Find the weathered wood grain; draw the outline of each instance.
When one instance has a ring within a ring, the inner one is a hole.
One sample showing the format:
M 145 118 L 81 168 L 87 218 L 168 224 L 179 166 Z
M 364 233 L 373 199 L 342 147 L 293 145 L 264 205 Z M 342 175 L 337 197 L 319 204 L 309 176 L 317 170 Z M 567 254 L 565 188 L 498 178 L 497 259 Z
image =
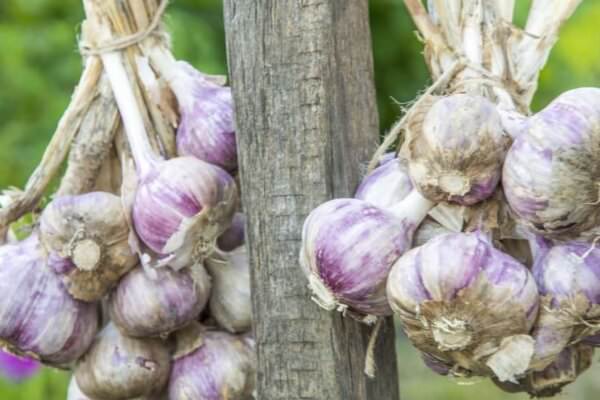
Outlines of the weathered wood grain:
M 361 172 L 376 146 L 378 134 L 378 118 L 375 101 L 367 0 L 225 0 L 225 18 L 230 72 L 235 101 L 243 202 L 248 219 L 247 239 L 252 268 L 254 326 L 258 350 L 258 398 L 262 400 L 286 399 L 371 400 L 399 399 L 398 393 L 393 324 L 388 320 L 377 347 L 378 374 L 376 380 L 368 380 L 363 373 L 365 349 L 370 329 L 340 315 L 323 311 L 310 301 L 306 280 L 297 264 L 303 221 L 312 208 L 331 198 L 351 196 L 359 180 Z

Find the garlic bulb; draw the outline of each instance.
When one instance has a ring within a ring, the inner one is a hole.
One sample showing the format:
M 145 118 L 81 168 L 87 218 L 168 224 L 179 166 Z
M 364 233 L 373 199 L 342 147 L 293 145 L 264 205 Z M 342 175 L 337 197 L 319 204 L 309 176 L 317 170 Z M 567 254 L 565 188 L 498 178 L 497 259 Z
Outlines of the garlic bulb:
M 236 213 L 229 227 L 217 240 L 217 247 L 221 250 L 227 252 L 231 251 L 239 247 L 244 244 L 245 238 L 245 224 L 246 220 L 244 214 L 240 213 Z
M 534 340 L 528 335 L 536 319 L 539 302 L 537 288 L 533 278 L 527 269 L 511 257 L 495 249 L 482 233 L 451 233 L 434 238 L 425 244 L 406 253 L 392 266 L 387 285 L 387 296 L 395 313 L 399 316 L 408 337 L 415 346 L 451 368 L 451 372 L 456 375 L 496 375 L 500 381 L 512 380 L 527 370 L 533 353 Z
M 600 219 L 598 175 L 600 175 L 600 162 L 598 156 L 600 149 L 600 88 L 580 88 L 563 93 L 545 108 L 529 119 L 527 132 L 516 139 L 507 155 L 503 172 L 503 188 L 510 206 L 522 220 L 532 229 L 545 236 L 561 239 L 571 239 L 581 236 L 588 238 L 597 236 Z
M 388 208 L 393 206 L 403 200 L 410 194 L 413 189 L 413 185 L 410 179 L 408 168 L 407 161 L 401 158 L 395 158 L 393 153 L 387 153 L 385 157 L 377 168 L 376 168 L 362 180 L 355 194 L 355 198 L 364 200 L 381 208 Z M 450 230 L 444 227 L 431 218 L 427 216 L 415 231 L 413 242 L 413 246 L 421 245 L 430 239 L 438 235 L 451 232 Z
M 175 269 L 186 267 L 195 261 L 200 261 L 209 255 L 214 251 L 216 238 L 227 228 L 234 214 L 237 204 L 237 190 L 233 178 L 220 168 L 191 157 L 179 157 L 161 163 L 140 182 L 136 195 L 132 214 L 135 230 L 143 242 L 156 253 L 165 255 L 174 254 L 170 264 Z
M 386 210 L 377 207 L 365 201 L 354 199 L 335 199 L 322 204 L 311 212 L 304 223 L 300 259 L 300 264 L 309 281 L 309 285 L 314 293 L 313 299 L 322 307 L 329 310 L 337 309 L 362 319 L 367 317 L 366 322 L 372 321 L 374 316 L 383 316 L 391 314 L 385 293 L 385 286 L 389 270 L 398 257 L 410 248 L 414 232 L 433 204 L 424 199 L 414 190 L 403 201 Z
M 46 264 L 45 254 L 36 233 L 20 243 L 0 247 L 0 291 L 3 295 L 0 300 L 0 341 L 4 347 L 15 353 L 33 357 L 49 364 L 61 366 L 76 360 L 88 349 L 97 331 L 99 315 L 96 305 L 75 300 L 66 291 L 59 277 Z
M 251 327 L 252 317 L 252 307 L 250 285 L 250 272 L 246 246 L 241 246 L 231 252 L 218 254 L 206 260 L 206 267 L 212 278 L 213 286 L 209 304 L 210 314 L 220 326 L 233 333 L 248 331 Z
M 237 169 L 237 150 L 234 123 L 234 116 L 233 101 L 230 88 L 215 83 L 186 62 L 182 61 L 171 62 L 166 68 L 161 69 L 161 72 L 177 98 L 181 118 L 179 124 L 176 137 L 178 154 L 182 156 L 192 156 L 204 161 L 217 165 L 228 171 L 233 171 Z
M 600 249 L 593 248 L 587 243 L 572 242 L 554 246 L 536 259 L 533 268 L 533 273 L 541 295 L 542 305 L 538 321 L 533 335 L 536 340 L 536 346 L 533 367 L 539 370 L 546 367 L 549 363 L 553 362 L 567 344 L 576 343 L 600 332 L 600 328 L 596 322 L 600 314 Z
M 591 366 L 594 349 L 590 346 L 583 344 L 578 344 L 566 348 L 560 353 L 556 360 L 549 365 L 542 371 L 535 371 L 527 373 L 525 377 L 520 378 L 518 384 L 494 381 L 501 389 L 511 393 L 522 392 L 527 392 L 533 397 L 538 398 L 553 397 L 561 393 L 563 387 L 573 382 L 584 372 Z
M 49 203 L 42 214 L 40 222 L 40 239 L 48 250 L 69 261 L 75 266 L 64 273 L 63 279 L 68 290 L 77 299 L 88 301 L 98 300 L 130 269 L 136 265 L 137 257 L 130 248 L 128 241 L 129 229 L 120 198 L 114 194 L 103 192 L 92 192 L 87 194 L 72 196 L 61 196 Z
M 256 362 L 254 350 L 254 341 L 247 336 L 237 336 L 224 332 L 204 330 L 195 324 L 178 333 L 177 340 L 177 348 L 169 381 L 169 400 L 247 400 L 252 399 L 255 384 Z
M 207 303 L 211 287 L 210 279 L 202 265 L 197 264 L 190 267 L 176 271 L 168 267 L 156 268 L 147 268 L 137 267 L 126 275 L 109 297 L 108 308 L 111 319 L 114 323 L 124 334 L 134 337 L 143 337 L 165 335 L 178 329 L 197 318 Z
M 427 113 L 418 131 L 409 130 L 407 142 L 410 175 L 418 190 L 428 199 L 436 202 L 449 201 L 465 205 L 471 205 L 487 198 L 493 193 L 500 179 L 501 167 L 510 139 L 504 134 L 500 117 L 494 105 L 484 97 L 464 94 L 456 94 L 436 100 Z
M 405 198 L 412 191 L 413 187 L 408 171 L 408 166 L 405 160 L 398 158 L 393 158 L 382 164 L 376 168 L 362 180 L 355 194 L 355 198 L 364 200 L 382 208 L 387 208 L 392 206 Z
M 113 324 L 109 324 L 100 332 L 89 350 L 77 363 L 74 373 L 78 385 L 82 392 L 90 397 L 105 400 L 123 400 L 160 393 L 166 385 L 170 370 L 170 354 L 166 345 L 162 340 L 149 338 L 141 339 L 131 338 L 120 334 Z

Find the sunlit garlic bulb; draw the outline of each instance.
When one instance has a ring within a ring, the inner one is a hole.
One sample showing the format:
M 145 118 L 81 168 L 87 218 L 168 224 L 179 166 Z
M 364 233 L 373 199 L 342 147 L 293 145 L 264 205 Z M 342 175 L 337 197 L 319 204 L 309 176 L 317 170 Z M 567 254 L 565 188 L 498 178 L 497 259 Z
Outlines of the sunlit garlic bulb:
M 133 337 L 164 336 L 182 327 L 197 318 L 207 303 L 211 288 L 210 279 L 201 263 L 176 271 L 168 267 L 147 269 L 138 267 L 128 273 L 119 283 L 109 296 L 108 307 L 109 313 L 113 322 L 123 333 Z
M 205 330 L 197 325 L 192 325 L 177 334 L 177 349 L 175 354 L 169 382 L 169 400 L 247 400 L 251 399 L 255 387 L 256 361 L 254 340 L 246 335 L 234 335 L 224 332 Z
M 579 88 L 563 93 L 542 110 L 529 119 L 526 133 L 519 136 L 512 145 L 507 155 L 503 171 L 503 188 L 508 202 L 523 223 L 538 233 L 548 237 L 559 239 L 572 239 L 580 237 L 591 239 L 599 235 L 597 227 L 600 222 L 600 188 L 599 184 L 600 166 L 600 88 Z
M 474 375 L 495 376 L 502 381 L 513 381 L 528 369 L 534 350 L 534 340 L 528 335 L 536 319 L 539 302 L 537 288 L 530 271 L 511 257 L 494 248 L 488 238 L 480 233 L 452 233 L 435 237 L 424 245 L 413 249 L 402 256 L 392 267 L 387 283 L 387 297 L 394 312 L 399 316 L 408 337 L 417 348 L 437 361 L 436 365 L 445 365 L 453 375 Z
M 464 94 L 456 94 L 436 100 L 425 115 L 422 124 L 417 125 L 417 131 L 410 131 L 407 140 L 410 176 L 420 192 L 430 200 L 435 202 L 448 201 L 466 205 L 472 205 L 489 197 L 494 191 L 500 179 L 502 164 L 510 140 L 504 133 L 499 115 L 494 105 L 484 97 Z
M 243 245 L 232 251 L 216 254 L 206 261 L 206 266 L 212 278 L 213 286 L 209 304 L 210 314 L 220 326 L 233 333 L 244 332 L 250 330 L 252 319 L 252 309 L 249 262 L 246 247 Z
M 62 366 L 74 361 L 88 349 L 97 331 L 99 317 L 96 305 L 73 299 L 65 289 L 58 275 L 47 264 L 46 255 L 35 233 L 20 243 L 0 247 L 0 314 L 0 344 L 18 354 L 25 354 L 49 364 Z
M 114 325 L 108 324 L 98 335 L 89 351 L 77 363 L 74 374 L 81 392 L 92 398 L 106 400 L 126 400 L 137 397 L 148 396 L 161 393 L 167 382 L 171 366 L 170 355 L 167 345 L 162 340 L 147 338 L 142 339 L 132 338 L 122 335 Z
M 72 267 L 64 269 L 61 274 L 68 290 L 75 298 L 87 301 L 94 301 L 99 299 L 130 269 L 136 265 L 137 257 L 129 247 L 129 229 L 120 197 L 113 194 L 104 192 L 92 192 L 81 195 L 59 197 L 50 202 L 42 214 L 40 224 L 40 239 L 48 251 L 64 259 Z

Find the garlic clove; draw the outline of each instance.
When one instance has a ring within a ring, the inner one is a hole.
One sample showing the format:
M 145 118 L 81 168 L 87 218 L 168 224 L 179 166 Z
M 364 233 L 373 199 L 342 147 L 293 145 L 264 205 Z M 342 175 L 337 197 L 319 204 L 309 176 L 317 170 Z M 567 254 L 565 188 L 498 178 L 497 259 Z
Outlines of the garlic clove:
M 149 271 L 139 266 L 127 274 L 120 282 L 118 286 L 110 295 L 108 305 L 109 313 L 116 326 L 125 334 L 134 337 L 164 336 L 186 325 L 197 318 L 208 302 L 211 285 L 210 279 L 203 266 L 198 264 L 181 270 L 175 271 L 168 267 L 155 268 Z
M 45 209 L 40 219 L 40 238 L 45 247 L 57 256 L 67 259 L 74 267 L 63 273 L 63 279 L 69 291 L 75 298 L 86 301 L 99 300 L 119 279 L 123 275 L 137 263 L 137 258 L 130 248 L 128 241 L 129 229 L 124 211 L 119 197 L 110 193 L 100 192 L 93 192 L 75 196 L 62 196 L 53 200 Z
M 98 335 L 89 351 L 78 361 L 74 373 L 77 384 L 82 392 L 90 397 L 105 400 L 125 400 L 137 397 L 150 396 L 161 392 L 167 383 L 170 370 L 170 356 L 169 351 L 165 343 L 158 339 L 139 339 L 123 336 L 113 324 L 109 324 Z
M 252 312 L 249 262 L 246 247 L 242 246 L 231 252 L 218 254 L 206 260 L 206 267 L 212 278 L 213 286 L 209 304 L 210 314 L 220 326 L 232 333 L 246 332 L 251 328 Z

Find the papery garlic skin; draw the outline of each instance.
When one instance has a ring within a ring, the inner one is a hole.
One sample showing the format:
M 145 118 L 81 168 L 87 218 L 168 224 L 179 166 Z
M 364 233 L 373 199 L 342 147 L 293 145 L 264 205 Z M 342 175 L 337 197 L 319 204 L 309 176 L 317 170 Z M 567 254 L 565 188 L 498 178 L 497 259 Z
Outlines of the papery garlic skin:
M 70 269 L 63 274 L 63 280 L 68 290 L 75 298 L 86 301 L 95 301 L 100 299 L 125 273 L 136 265 L 138 261 L 129 244 L 129 229 L 125 213 L 120 198 L 114 194 L 103 192 L 93 192 L 74 196 L 62 196 L 55 199 L 46 206 L 40 220 L 40 239 L 48 250 L 65 259 L 76 267 Z
M 322 204 L 311 212 L 304 223 L 300 259 L 300 264 L 315 295 L 314 300 L 324 308 L 331 310 L 336 308 L 368 316 L 384 316 L 392 314 L 385 293 L 385 285 L 390 268 L 394 261 L 411 246 L 412 236 L 421 219 L 425 217 L 427 210 L 421 210 L 420 216 L 415 215 L 415 221 L 408 218 L 399 218 L 393 213 L 377 207 L 365 201 L 354 199 L 335 199 Z
M 184 326 L 198 317 L 208 301 L 211 288 L 210 279 L 202 265 L 198 264 L 176 271 L 168 267 L 146 269 L 139 266 L 127 274 L 111 294 L 108 303 L 108 308 L 111 319 L 121 332 L 129 336 L 138 337 L 164 336 Z
M 229 171 L 237 170 L 237 151 L 234 121 L 234 113 L 231 89 L 214 83 L 184 60 L 173 63 L 166 78 L 177 98 L 181 117 L 177 131 L 177 148 L 179 156 L 192 156 L 204 161 L 217 165 Z
M 245 241 L 245 227 L 246 219 L 244 214 L 237 212 L 234 216 L 230 226 L 227 229 L 217 240 L 217 245 L 219 249 L 225 252 L 229 252 L 243 245 Z
M 162 255 L 173 255 L 169 265 L 176 269 L 185 267 L 196 261 L 201 261 L 213 252 L 217 238 L 230 224 L 237 207 L 237 189 L 233 178 L 223 169 L 191 157 L 179 157 L 162 162 L 142 179 L 137 190 L 132 214 L 135 230 L 142 241 L 155 252 Z
M 67 400 L 94 400 L 89 397 L 82 392 L 77 384 L 77 382 L 74 376 L 72 376 L 70 380 L 67 392 Z
M 507 155 L 503 171 L 503 186 L 507 201 L 523 222 L 540 234 L 557 239 L 573 239 L 581 236 L 588 238 L 597 236 L 597 227 L 600 222 L 600 210 L 598 203 L 600 192 L 598 181 L 600 174 L 600 163 L 598 156 L 600 149 L 600 89 L 592 88 L 581 88 L 565 92 L 553 101 L 545 108 L 530 119 L 526 134 L 520 135 L 512 145 Z
M 205 331 L 200 336 L 198 343 L 185 351 L 179 348 L 175 357 L 169 381 L 169 400 L 247 400 L 251 399 L 255 387 L 256 359 L 254 351 L 254 341 L 244 336 L 235 336 L 225 332 L 211 331 Z
M 583 344 L 577 344 L 565 348 L 551 364 L 541 371 L 531 371 L 524 377 L 520 378 L 518 384 L 494 381 L 495 384 L 503 390 L 510 393 L 525 392 L 536 398 L 540 398 L 553 397 L 561 393 L 564 386 L 574 382 L 577 378 L 591 366 L 594 352 L 593 347 Z
M 568 344 L 576 343 L 598 333 L 600 329 L 594 326 L 600 312 L 600 250 L 587 243 L 571 242 L 553 247 L 538 257 L 533 267 L 533 272 L 543 302 L 533 335 L 536 340 L 536 345 L 534 359 L 532 365 L 537 370 L 544 368 L 555 359 Z
M 0 246 L 0 292 L 3 294 L 0 301 L 0 342 L 13 352 L 33 357 L 51 365 L 61 366 L 76 360 L 88 349 L 97 331 L 99 317 L 96 305 L 73 299 L 66 290 L 60 278 L 46 263 L 45 254 L 36 233 L 23 241 L 13 245 Z
M 218 254 L 206 260 L 206 267 L 212 279 L 213 287 L 209 304 L 210 314 L 220 326 L 232 333 L 246 332 L 251 329 L 252 317 L 252 304 L 250 282 L 250 271 L 247 251 L 244 245 L 231 252 Z
M 169 349 L 164 341 L 157 339 L 139 339 L 123 336 L 113 324 L 109 324 L 101 331 L 88 352 L 78 362 L 74 372 L 77 384 L 82 392 L 90 397 L 105 400 L 124 400 L 161 393 L 167 382 L 169 376 L 171 363 Z
M 436 100 L 425 116 L 418 132 L 410 130 L 407 144 L 410 176 L 418 189 L 429 200 L 437 202 L 446 201 L 454 202 L 464 205 L 472 205 L 489 197 L 494 191 L 500 179 L 502 164 L 510 139 L 504 134 L 500 117 L 494 105 L 484 97 L 464 94 L 455 94 Z
M 499 380 L 510 380 L 527 369 L 533 350 L 533 340 L 528 336 L 537 316 L 539 302 L 537 288 L 529 271 L 513 258 L 495 249 L 482 233 L 452 233 L 436 237 L 425 244 L 406 253 L 393 265 L 387 283 L 387 296 L 393 310 L 401 319 L 404 329 L 412 343 L 420 350 L 431 355 L 454 369 L 461 369 L 475 375 L 498 375 Z M 517 360 L 507 368 L 501 361 L 502 356 Z M 488 349 L 495 349 L 496 355 Z

